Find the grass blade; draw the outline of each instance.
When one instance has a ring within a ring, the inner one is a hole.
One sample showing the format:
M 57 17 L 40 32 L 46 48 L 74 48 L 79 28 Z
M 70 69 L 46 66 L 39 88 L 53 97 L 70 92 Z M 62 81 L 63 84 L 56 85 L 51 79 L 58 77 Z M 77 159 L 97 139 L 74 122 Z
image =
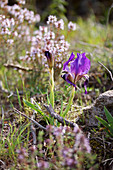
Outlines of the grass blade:
M 24 102 L 27 106 L 36 111 L 45 118 L 46 121 L 49 120 L 49 119 L 45 113 L 41 111 L 39 106 L 37 105 L 39 104 L 35 105 L 28 101 L 24 99 L 23 100 Z
M 112 116 L 105 106 L 104 105 L 104 109 L 106 117 L 111 127 L 113 128 L 113 117 Z
M 19 93 L 18 89 L 16 87 L 17 97 L 18 95 L 18 100 L 20 108 L 21 110 L 22 108 L 22 106 Z
M 109 129 L 109 125 L 106 121 L 101 118 L 97 116 L 95 116 L 97 120 L 99 120 L 103 126 L 107 128 L 108 129 Z

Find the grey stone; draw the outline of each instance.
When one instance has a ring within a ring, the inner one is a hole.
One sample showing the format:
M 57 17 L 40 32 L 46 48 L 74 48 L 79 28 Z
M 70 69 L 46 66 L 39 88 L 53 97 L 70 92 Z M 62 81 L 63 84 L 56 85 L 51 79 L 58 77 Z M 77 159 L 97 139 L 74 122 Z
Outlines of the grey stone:
M 106 107 L 113 117 L 113 90 L 108 90 L 110 91 L 107 91 L 99 95 L 99 96 L 94 102 L 91 106 L 85 107 L 83 110 L 84 119 L 86 125 L 87 124 L 89 126 L 98 126 L 98 120 L 94 117 L 97 116 L 98 116 L 104 119 L 105 121 L 106 119 L 106 117 L 104 111 L 104 106 Z

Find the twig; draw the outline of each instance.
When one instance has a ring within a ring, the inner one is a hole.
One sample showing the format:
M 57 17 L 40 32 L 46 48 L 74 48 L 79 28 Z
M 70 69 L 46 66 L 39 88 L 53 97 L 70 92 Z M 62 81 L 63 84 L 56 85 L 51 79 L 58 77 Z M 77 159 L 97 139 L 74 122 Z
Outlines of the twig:
M 0 161 L 3 165 L 4 166 L 0 167 L 1 168 L 5 169 L 5 164 L 1 159 Z
M 1 91 L 5 93 L 9 93 L 7 89 L 4 89 L 2 82 L 1 80 L 0 83 L 0 91 Z
M 21 65 L 8 64 L 7 63 L 3 65 L 8 68 L 13 68 L 18 70 L 27 71 L 33 71 L 33 69 L 25 67 L 19 66 Z
M 113 162 L 113 158 L 109 158 L 111 159 L 107 159 L 101 162 L 104 163 L 105 166 L 108 161 L 111 161 L 109 165 Z
M 95 140 L 96 140 L 102 144 L 103 144 L 103 143 L 103 139 L 99 137 L 91 137 L 90 140 L 94 139 Z M 112 142 L 104 141 L 104 142 L 107 143 L 109 146 L 111 143 Z
M 98 60 L 98 63 L 104 67 L 109 73 L 112 81 L 113 81 L 113 77 L 111 71 L 105 66 L 100 62 Z
M 44 127 L 34 120 L 30 118 L 26 115 L 15 108 L 14 107 L 14 112 L 20 115 L 20 114 L 25 117 L 27 118 L 40 128 L 46 131 L 46 128 Z
M 15 92 L 11 91 L 8 90 L 3 87 L 2 81 L 0 81 L 0 91 L 4 92 L 2 93 L 10 94 L 6 97 L 11 98 L 9 97 L 13 96 L 17 97 L 17 93 L 16 95 Z M 23 95 L 23 92 L 21 91 L 19 91 L 19 95 Z
M 36 68 L 36 70 L 32 68 L 24 67 L 19 65 L 9 64 L 5 63 L 4 66 L 8 68 L 13 68 L 19 70 L 25 71 L 28 72 L 32 71 L 33 72 L 40 72 L 40 70 L 37 70 Z M 43 70 L 43 72 L 48 72 L 45 70 Z
M 55 112 L 52 107 L 51 104 L 49 106 L 45 105 L 44 106 L 51 116 L 58 120 L 58 121 L 64 125 L 66 124 L 67 126 L 74 127 L 78 127 L 78 125 L 72 122 L 70 122 L 62 117 L 56 113 Z
M 113 162 L 113 159 L 109 164 L 110 166 Z

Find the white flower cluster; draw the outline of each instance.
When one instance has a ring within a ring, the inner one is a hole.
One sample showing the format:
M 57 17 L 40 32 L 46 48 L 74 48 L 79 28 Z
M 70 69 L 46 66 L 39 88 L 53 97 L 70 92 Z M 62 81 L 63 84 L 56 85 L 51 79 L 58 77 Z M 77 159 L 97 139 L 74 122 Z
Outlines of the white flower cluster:
M 40 15 L 38 14 L 35 15 L 33 11 L 29 11 L 27 8 L 23 8 L 22 9 L 21 4 L 25 4 L 25 0 L 18 0 L 18 4 L 19 5 L 15 4 L 12 6 L 7 5 L 8 1 L 1 0 L 0 5 L 0 7 L 4 9 L 5 10 L 14 17 L 19 20 L 20 23 L 24 23 L 22 22 L 26 21 L 30 24 L 34 22 L 39 22 L 40 20 Z
M 25 0 L 18 0 L 16 1 L 20 4 L 25 5 Z
M 66 41 L 64 35 L 61 35 L 60 30 L 64 30 L 64 23 L 63 19 L 57 20 L 56 16 L 54 16 L 50 15 L 47 22 L 48 26 L 40 26 L 39 29 L 34 32 L 34 37 L 32 37 L 31 42 L 31 48 L 30 52 L 27 51 L 25 58 L 24 56 L 20 58 L 24 60 L 28 59 L 28 63 L 29 61 L 38 60 L 40 64 L 41 63 L 47 66 L 47 62 L 45 63 L 46 59 L 45 55 L 45 51 L 49 51 L 54 57 L 55 61 L 55 67 L 57 68 L 61 68 L 62 66 L 62 62 L 64 59 L 64 58 L 68 56 L 68 52 L 70 44 Z M 68 29 L 71 30 L 75 30 L 73 29 Z
M 60 21 L 55 22 L 55 27 L 60 29 L 63 30 L 64 30 L 64 23 L 63 19 L 58 20 Z
M 47 24 L 54 24 L 57 20 L 56 16 L 50 15 L 48 18 Z
M 40 15 L 39 14 L 35 15 L 33 11 L 30 11 L 26 8 L 22 9 L 20 6 L 15 4 L 16 5 L 11 6 L 7 6 L 5 7 L 10 14 L 17 18 L 20 22 L 21 23 L 25 21 L 28 21 L 29 24 L 35 22 L 39 22 L 40 20 Z
M 3 8 L 7 5 L 8 1 L 9 0 L 0 0 L 0 7 Z
M 4 15 L 0 15 L 0 35 L 4 36 L 7 35 L 7 39 L 11 38 L 9 37 L 14 37 L 12 38 L 16 37 L 20 38 L 25 36 L 26 37 L 27 35 L 28 40 L 30 35 L 29 27 L 25 25 L 20 25 L 17 19 L 16 21 L 14 18 L 6 18 L 6 16 Z M 9 42 L 9 41 L 10 40 L 6 41 Z M 31 42 L 31 37 L 30 40 Z M 11 42 L 13 42 L 12 40 Z
M 5 15 L 0 15 L 0 34 L 2 35 L 6 34 L 7 35 L 11 35 L 12 32 L 15 24 L 15 20 L 12 18 L 10 19 L 5 17 Z
M 0 48 L 1 56 L 3 56 L 3 62 L 9 60 L 11 60 L 17 57 L 17 56 L 21 56 L 21 54 L 24 50 L 28 50 L 30 48 L 31 42 L 33 47 L 36 45 L 37 45 L 36 42 L 37 41 L 35 36 L 32 36 L 33 31 L 32 28 L 35 22 L 39 22 L 40 20 L 40 15 L 38 14 L 35 15 L 33 11 L 30 11 L 22 6 L 25 4 L 25 0 L 18 0 L 18 5 L 16 4 L 12 5 L 14 6 L 9 6 L 8 4 L 8 0 L 0 0 L 0 9 L 1 13 L 0 18 Z M 8 52 L 8 56 L 7 54 Z M 30 24 L 31 23 L 33 24 Z

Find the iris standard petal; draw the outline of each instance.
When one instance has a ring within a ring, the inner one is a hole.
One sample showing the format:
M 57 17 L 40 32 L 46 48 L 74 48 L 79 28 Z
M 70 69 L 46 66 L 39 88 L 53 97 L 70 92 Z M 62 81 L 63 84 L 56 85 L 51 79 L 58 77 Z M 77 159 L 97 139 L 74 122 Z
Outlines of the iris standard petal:
M 72 63 L 71 61 L 70 68 L 71 72 L 76 76 L 78 73 L 78 68 L 79 70 L 78 63 L 78 58 L 76 58 Z
M 66 70 L 67 72 L 67 66 L 69 62 L 73 60 L 75 56 L 73 52 L 72 51 L 70 58 L 69 57 L 68 61 L 66 61 L 63 65 L 63 70 Z
M 90 61 L 86 56 L 85 53 L 83 53 L 80 55 L 77 54 L 77 56 L 79 56 L 78 64 L 79 66 L 78 74 L 81 75 L 87 74 L 87 73 L 90 69 L 90 64 L 91 66 Z
M 71 72 L 75 74 L 76 77 L 77 74 L 82 75 L 87 74 L 88 70 L 89 72 L 90 66 L 90 61 L 85 55 L 85 53 L 80 54 L 78 53 L 77 52 L 77 57 L 71 64 Z

